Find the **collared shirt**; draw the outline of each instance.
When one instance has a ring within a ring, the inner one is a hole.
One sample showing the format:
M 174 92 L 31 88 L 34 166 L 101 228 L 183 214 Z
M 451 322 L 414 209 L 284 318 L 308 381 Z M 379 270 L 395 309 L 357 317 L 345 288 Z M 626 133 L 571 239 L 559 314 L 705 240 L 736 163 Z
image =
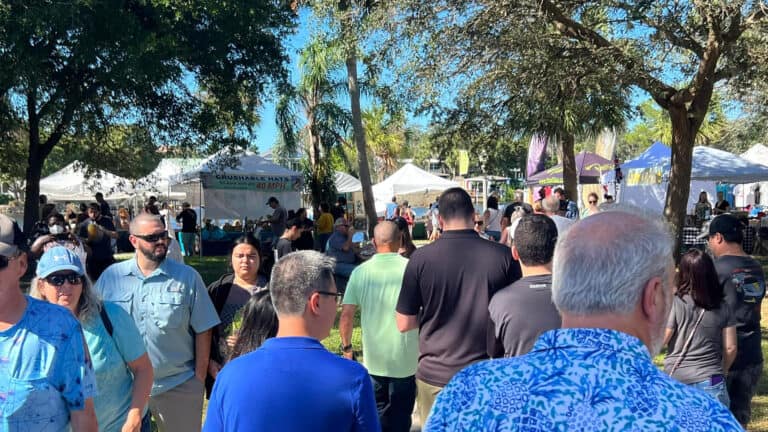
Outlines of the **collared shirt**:
M 357 432 L 378 432 L 380 428 L 371 379 L 363 366 L 327 351 L 318 340 L 307 337 L 281 337 L 268 339 L 258 350 L 231 360 L 217 377 L 209 403 L 203 432 L 233 431 L 244 432 L 297 431 L 330 432 L 344 431 Z
M 92 366 L 86 356 L 85 344 L 81 327 L 75 317 L 65 308 L 26 296 L 27 306 L 20 320 L 10 328 L 0 332 L 0 431 L 40 431 L 63 432 L 69 430 L 71 411 L 82 411 L 85 406 L 85 401 L 96 394 L 96 384 Z
M 359 306 L 361 311 L 361 321 L 364 364 L 371 375 L 398 378 L 405 378 L 415 374 L 418 362 L 418 333 L 415 329 L 404 333 L 398 331 L 395 319 L 395 309 L 408 260 L 396 253 L 378 253 L 351 273 L 343 299 L 343 304 Z
M 496 431 L 519 430 L 556 431 L 576 430 L 581 431 L 738 431 L 743 430 L 725 406 L 703 392 L 675 381 L 655 366 L 645 345 L 637 338 L 617 331 L 605 329 L 560 329 L 543 333 L 529 354 L 519 357 L 481 362 L 466 368 L 457 374 L 439 395 L 424 430 L 429 431 Z
M 139 329 L 154 369 L 153 396 L 174 388 L 194 376 L 195 361 L 194 334 L 205 332 L 220 322 L 201 277 L 194 269 L 186 265 L 167 259 L 151 274 L 145 277 L 139 268 L 135 258 L 112 265 L 100 277 L 95 288 L 105 301 L 114 302 L 130 314 Z

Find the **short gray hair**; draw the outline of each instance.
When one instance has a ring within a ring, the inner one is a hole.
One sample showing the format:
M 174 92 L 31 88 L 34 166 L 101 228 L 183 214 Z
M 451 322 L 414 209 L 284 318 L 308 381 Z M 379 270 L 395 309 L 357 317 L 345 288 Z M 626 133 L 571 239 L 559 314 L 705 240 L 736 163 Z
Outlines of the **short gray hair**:
M 636 307 L 646 283 L 653 277 L 661 277 L 664 284 L 668 284 L 672 262 L 673 244 L 669 229 L 659 219 L 646 216 L 641 209 L 624 206 L 599 213 L 576 223 L 558 240 L 553 261 L 552 299 L 559 312 L 577 315 L 587 315 L 605 313 L 627 314 Z
M 279 315 L 303 315 L 307 302 L 313 291 L 327 291 L 334 282 L 333 273 L 336 259 L 315 251 L 298 251 L 286 255 L 279 259 L 272 270 L 269 287 L 273 305 Z
M 82 292 L 77 308 L 77 317 L 80 322 L 83 323 L 99 315 L 103 306 L 102 300 L 95 292 L 91 281 L 87 274 L 82 274 L 83 279 Z M 31 282 L 29 295 L 34 298 L 54 303 L 55 302 L 45 298 L 40 291 L 39 285 L 45 278 L 34 277 Z
M 560 201 L 554 194 L 542 200 L 542 207 L 545 212 L 555 214 L 559 211 L 560 207 Z

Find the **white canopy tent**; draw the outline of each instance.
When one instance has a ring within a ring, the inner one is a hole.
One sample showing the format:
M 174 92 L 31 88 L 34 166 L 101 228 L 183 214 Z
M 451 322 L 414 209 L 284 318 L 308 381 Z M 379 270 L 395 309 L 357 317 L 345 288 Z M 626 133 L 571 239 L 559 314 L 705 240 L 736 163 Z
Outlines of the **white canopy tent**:
M 745 207 L 748 205 L 761 204 L 763 205 L 768 204 L 768 199 L 759 197 L 768 197 L 768 180 L 761 182 L 757 182 L 740 185 L 735 185 L 733 193 L 736 207 Z M 768 147 L 762 144 L 756 144 L 740 155 L 744 159 L 761 165 L 768 166 Z
M 358 179 L 351 175 L 342 172 L 336 171 L 334 181 L 335 186 L 338 193 L 351 193 L 358 192 L 362 191 L 362 187 L 361 183 Z
M 151 173 L 144 177 L 139 179 L 134 182 L 134 189 L 137 194 L 148 195 L 159 195 L 177 199 L 181 199 L 185 198 L 186 194 L 179 192 L 171 192 L 171 183 L 172 179 L 176 178 L 184 172 L 199 166 L 205 159 L 201 158 L 167 158 L 161 160 L 156 168 Z
M 300 207 L 300 192 L 302 188 L 302 174 L 270 162 L 251 152 L 232 152 L 226 149 L 206 159 L 197 166 L 171 178 L 170 183 L 171 190 L 186 192 L 188 201 L 203 208 L 205 217 L 216 219 L 235 219 L 261 216 L 271 214 L 272 210 L 266 204 L 268 198 L 274 196 L 279 200 L 282 206 L 288 209 Z
M 49 201 L 93 201 L 96 192 L 102 192 L 106 200 L 117 201 L 130 199 L 133 195 L 133 191 L 130 180 L 118 176 L 103 170 L 93 170 L 83 163 L 76 161 L 40 180 L 40 193 L 46 195 Z
M 408 163 L 383 181 L 373 186 L 373 192 L 376 204 L 376 208 L 377 214 L 382 214 L 386 210 L 386 206 L 391 200 L 393 196 L 415 193 L 424 192 L 442 191 L 454 187 L 459 187 L 458 183 L 432 174 L 419 168 L 412 164 Z
M 711 201 L 715 200 L 717 183 L 743 184 L 763 180 L 768 180 L 768 166 L 757 164 L 725 151 L 703 146 L 696 146 L 693 151 L 693 158 L 690 193 L 687 204 L 687 208 L 692 208 L 698 199 L 698 195 L 703 191 L 707 192 Z M 671 156 L 662 158 L 655 158 L 651 165 L 637 167 L 630 169 L 625 174 L 628 183 L 622 187 L 618 200 L 651 210 L 663 211 L 667 188 Z M 633 180 L 641 178 L 647 181 L 638 182 Z M 648 182 L 649 177 L 657 181 Z M 644 155 L 640 155 L 637 159 L 642 159 Z

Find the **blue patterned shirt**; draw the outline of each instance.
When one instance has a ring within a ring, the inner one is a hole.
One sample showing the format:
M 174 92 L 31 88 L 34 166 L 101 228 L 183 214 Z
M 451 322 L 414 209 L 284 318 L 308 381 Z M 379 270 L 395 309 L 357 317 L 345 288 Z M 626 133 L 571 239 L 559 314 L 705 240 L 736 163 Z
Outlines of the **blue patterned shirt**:
M 424 431 L 720 431 L 738 431 L 743 430 L 726 407 L 700 390 L 686 386 L 670 378 L 654 365 L 645 346 L 639 339 L 617 331 L 604 329 L 560 329 L 543 333 L 529 354 L 519 357 L 486 361 L 474 364 L 460 371 L 439 394 Z

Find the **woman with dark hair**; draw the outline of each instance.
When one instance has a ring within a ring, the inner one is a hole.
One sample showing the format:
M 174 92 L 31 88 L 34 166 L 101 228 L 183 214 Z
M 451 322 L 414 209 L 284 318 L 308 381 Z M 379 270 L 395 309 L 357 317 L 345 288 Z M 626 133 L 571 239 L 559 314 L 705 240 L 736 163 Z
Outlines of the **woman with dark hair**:
M 268 289 L 263 289 L 254 293 L 241 311 L 242 320 L 240 329 L 237 333 L 236 341 L 230 353 L 229 361 L 233 359 L 253 351 L 260 347 L 266 339 L 272 338 L 276 335 L 278 327 L 278 320 Z
M 483 220 L 485 228 L 485 233 L 495 241 L 498 242 L 501 238 L 501 226 L 502 212 L 499 211 L 498 206 L 498 198 L 495 196 L 490 196 L 487 200 L 485 213 L 483 213 Z
M 306 208 L 299 208 L 295 214 L 295 218 L 299 221 L 301 233 L 300 237 L 292 242 L 294 250 L 310 250 L 314 249 L 314 241 L 312 233 L 314 225 L 312 221 L 307 216 Z
M 724 302 L 724 291 L 718 280 L 717 273 L 712 260 L 706 253 L 693 248 L 681 257 L 676 283 L 677 288 L 667 325 L 664 344 L 668 344 L 668 353 L 664 361 L 664 370 L 672 377 L 684 383 L 701 389 L 717 399 L 728 407 L 730 402 L 724 378 L 736 356 L 737 345 L 736 338 L 735 319 L 729 307 Z
M 260 278 L 259 273 L 261 263 L 260 244 L 253 234 L 249 233 L 236 239 L 230 254 L 230 271 L 208 286 L 208 292 L 221 321 L 212 334 L 211 350 L 206 387 L 209 395 L 216 376 L 225 363 L 235 342 L 232 325 L 236 315 L 246 304 L 254 293 L 262 288 L 266 283 L 265 278 Z
M 396 224 L 401 235 L 401 246 L 399 252 L 400 255 L 406 258 L 410 258 L 413 252 L 417 249 L 411 237 L 408 224 L 405 218 L 401 216 L 399 216 L 392 219 L 392 221 Z

